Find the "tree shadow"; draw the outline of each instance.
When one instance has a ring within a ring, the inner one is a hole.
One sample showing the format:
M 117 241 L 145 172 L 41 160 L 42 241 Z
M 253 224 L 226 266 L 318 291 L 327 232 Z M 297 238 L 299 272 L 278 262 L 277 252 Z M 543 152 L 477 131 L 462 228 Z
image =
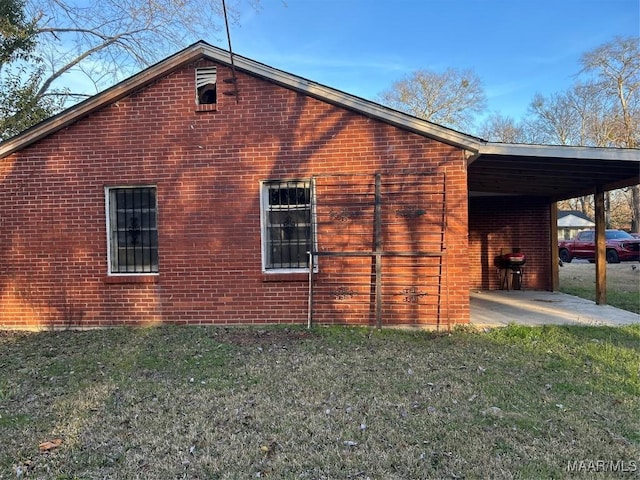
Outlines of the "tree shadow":
M 308 295 L 306 280 L 264 281 L 261 258 L 260 185 L 264 180 L 296 179 L 338 174 L 418 174 L 451 171 L 444 189 L 454 188 L 446 207 L 446 218 L 452 234 L 447 249 L 466 249 L 466 177 L 463 151 L 313 97 L 238 71 L 237 76 L 238 98 L 220 95 L 215 110 L 199 113 L 194 106 L 194 64 L 185 66 L 4 160 L 0 177 L 3 198 L 2 233 L 0 248 L 0 297 L 8 324 L 33 322 L 33 326 L 96 326 L 120 323 L 173 322 L 185 323 L 300 322 L 306 318 Z M 104 187 L 124 185 L 153 185 L 157 186 L 160 271 L 155 282 L 107 282 L 107 252 Z M 218 64 L 218 77 L 221 84 L 232 75 L 230 68 Z M 408 228 L 411 245 L 419 245 L 421 230 Z M 335 310 L 332 322 L 349 323 L 348 315 Z M 461 298 L 465 280 L 456 279 L 457 300 Z M 353 237 L 348 235 L 341 248 L 352 248 Z M 5 313 L 12 301 L 20 305 L 12 314 Z M 322 281 L 325 270 L 321 263 L 316 279 Z M 370 282 L 371 260 L 363 267 Z M 464 303 L 456 312 L 465 317 Z M 370 301 L 364 318 L 370 321 Z

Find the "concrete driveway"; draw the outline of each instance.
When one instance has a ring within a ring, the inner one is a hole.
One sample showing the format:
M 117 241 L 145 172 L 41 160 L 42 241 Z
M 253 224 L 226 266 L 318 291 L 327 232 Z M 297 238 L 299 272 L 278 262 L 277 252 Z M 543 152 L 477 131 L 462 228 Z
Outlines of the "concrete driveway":
M 560 324 L 567 325 L 602 325 L 619 326 L 640 323 L 640 315 L 607 305 L 600 306 L 591 301 L 558 292 L 512 290 L 508 291 L 499 290 L 485 291 L 471 291 L 471 323 L 478 327 L 491 327 L 504 326 L 510 323 L 529 325 Z

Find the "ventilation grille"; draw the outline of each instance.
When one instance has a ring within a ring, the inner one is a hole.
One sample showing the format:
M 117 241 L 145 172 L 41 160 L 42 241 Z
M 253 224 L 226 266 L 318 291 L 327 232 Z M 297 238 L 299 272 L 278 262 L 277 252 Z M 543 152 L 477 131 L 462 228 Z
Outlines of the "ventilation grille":
M 200 88 L 206 85 L 211 84 L 215 84 L 217 75 L 216 67 L 204 67 L 196 69 L 196 88 Z
M 196 68 L 196 101 L 197 105 L 209 106 L 206 108 L 209 109 L 217 104 L 216 77 L 216 67 L 204 67 L 202 68 Z

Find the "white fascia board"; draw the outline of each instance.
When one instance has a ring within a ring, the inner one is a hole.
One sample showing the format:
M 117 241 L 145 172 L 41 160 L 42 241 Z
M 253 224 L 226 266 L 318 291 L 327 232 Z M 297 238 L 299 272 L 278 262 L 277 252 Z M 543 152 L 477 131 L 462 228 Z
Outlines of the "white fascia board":
M 371 117 L 408 129 L 417 133 L 469 151 L 476 154 L 482 141 L 466 134 L 460 133 L 383 106 L 288 73 L 268 66 L 241 56 L 233 55 L 233 61 L 234 67 L 325 101 L 332 104 L 350 109 Z M 231 65 L 231 60 L 229 52 L 207 45 L 203 45 L 203 54 L 210 59 Z
M 631 161 L 640 162 L 640 149 L 613 148 L 593 147 L 567 146 L 536 145 L 518 144 L 509 144 L 488 142 L 480 147 L 480 155 L 501 155 L 508 156 L 541 157 L 546 158 L 551 157 L 558 158 L 594 160 Z

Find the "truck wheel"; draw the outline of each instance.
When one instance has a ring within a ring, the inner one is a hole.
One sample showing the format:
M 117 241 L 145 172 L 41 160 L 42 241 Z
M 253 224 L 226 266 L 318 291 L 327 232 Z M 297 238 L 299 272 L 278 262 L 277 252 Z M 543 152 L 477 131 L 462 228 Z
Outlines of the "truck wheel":
M 606 253 L 606 259 L 607 263 L 620 263 L 619 257 L 617 252 L 614 250 L 607 250 Z
M 567 249 L 561 249 L 559 252 L 559 256 L 560 260 L 564 263 L 571 263 L 572 259 L 571 255 Z

